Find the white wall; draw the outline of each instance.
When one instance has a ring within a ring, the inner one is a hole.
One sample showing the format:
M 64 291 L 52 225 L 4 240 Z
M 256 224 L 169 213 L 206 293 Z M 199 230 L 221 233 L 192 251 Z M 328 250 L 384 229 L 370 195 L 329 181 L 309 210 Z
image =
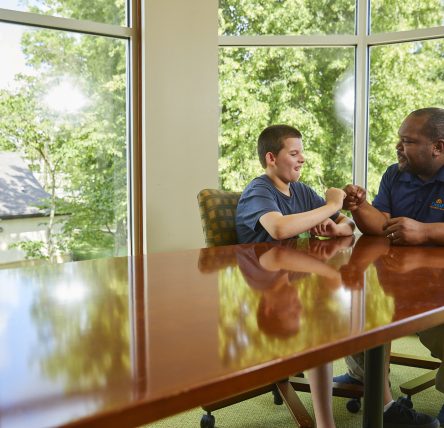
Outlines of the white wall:
M 145 250 L 152 252 L 202 247 L 204 243 L 196 197 L 199 190 L 208 187 L 218 187 L 217 165 L 218 149 L 218 69 L 217 0 L 146 0 L 142 11 L 143 69 L 144 152 L 145 166 L 145 225 L 146 237 Z

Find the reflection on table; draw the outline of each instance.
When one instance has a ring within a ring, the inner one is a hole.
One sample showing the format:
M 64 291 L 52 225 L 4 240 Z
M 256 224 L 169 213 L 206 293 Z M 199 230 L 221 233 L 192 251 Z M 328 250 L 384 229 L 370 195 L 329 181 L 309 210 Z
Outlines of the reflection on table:
M 110 259 L 0 270 L 0 426 L 7 428 L 71 424 L 105 426 L 138 425 L 268 383 L 293 373 L 420 329 L 444 323 L 444 293 L 440 292 L 444 269 L 441 265 L 444 253 L 442 248 L 423 248 L 391 247 L 385 238 L 360 237 L 355 244 L 351 239 L 316 240 L 310 239 L 154 254 L 143 257 Z

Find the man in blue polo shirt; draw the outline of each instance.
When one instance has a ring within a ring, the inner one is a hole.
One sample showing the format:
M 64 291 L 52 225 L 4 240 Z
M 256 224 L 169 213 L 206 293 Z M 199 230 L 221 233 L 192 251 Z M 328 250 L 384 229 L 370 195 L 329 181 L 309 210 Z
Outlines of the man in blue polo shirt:
M 343 207 L 350 210 L 359 229 L 365 234 L 387 236 L 393 245 L 419 245 L 423 244 L 444 245 L 444 108 L 425 108 L 411 112 L 403 122 L 399 130 L 399 140 L 396 146 L 398 163 L 390 166 L 382 177 L 378 193 L 371 205 L 366 200 L 366 190 L 359 186 L 349 184 L 344 190 L 348 194 Z M 431 329 L 418 333 L 421 342 L 430 349 L 432 355 L 442 360 L 444 356 L 444 324 Z M 362 358 L 357 355 L 348 359 L 349 373 L 335 378 L 336 381 L 351 382 L 362 380 Z M 436 378 L 436 388 L 444 394 L 444 368 L 442 363 Z M 439 423 L 444 427 L 444 405 L 438 415 Z

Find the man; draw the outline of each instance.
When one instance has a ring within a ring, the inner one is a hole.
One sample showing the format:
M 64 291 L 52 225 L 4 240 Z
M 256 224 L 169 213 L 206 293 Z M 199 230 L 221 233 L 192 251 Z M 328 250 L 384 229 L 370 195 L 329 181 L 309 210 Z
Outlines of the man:
M 411 112 L 400 126 L 399 133 L 399 140 L 396 146 L 398 164 L 391 165 L 382 177 L 379 190 L 372 204 L 367 203 L 365 189 L 355 185 L 349 185 L 344 189 L 347 194 L 343 207 L 350 210 L 359 229 L 365 234 L 387 236 L 393 245 L 418 245 L 425 244 L 444 245 L 444 108 L 425 108 Z M 444 349 L 444 329 L 442 325 L 417 334 L 421 340 L 430 350 L 435 357 L 443 359 Z M 362 379 L 362 360 L 358 355 L 347 359 L 350 373 L 333 379 L 340 382 L 356 382 Z M 436 379 L 436 388 L 444 393 L 444 370 L 442 364 Z M 420 419 L 404 426 L 432 426 L 432 422 Z M 388 408 L 392 407 L 391 393 L 386 385 L 385 403 Z M 439 424 L 444 427 L 444 405 L 438 415 Z

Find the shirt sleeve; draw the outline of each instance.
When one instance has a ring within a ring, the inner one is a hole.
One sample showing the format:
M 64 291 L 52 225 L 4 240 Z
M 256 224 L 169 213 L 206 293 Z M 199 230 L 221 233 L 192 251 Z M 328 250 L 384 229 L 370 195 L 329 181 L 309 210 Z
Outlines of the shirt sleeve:
M 382 212 L 391 213 L 391 200 L 390 196 L 391 182 L 392 182 L 391 177 L 391 173 L 390 175 L 388 169 L 384 174 L 381 180 L 378 192 L 373 201 L 372 205 L 380 211 Z
M 245 191 L 242 198 L 242 210 L 243 224 L 252 230 L 256 230 L 256 228 L 260 218 L 265 214 L 269 212 L 281 212 L 273 193 L 265 185 L 258 184 Z

